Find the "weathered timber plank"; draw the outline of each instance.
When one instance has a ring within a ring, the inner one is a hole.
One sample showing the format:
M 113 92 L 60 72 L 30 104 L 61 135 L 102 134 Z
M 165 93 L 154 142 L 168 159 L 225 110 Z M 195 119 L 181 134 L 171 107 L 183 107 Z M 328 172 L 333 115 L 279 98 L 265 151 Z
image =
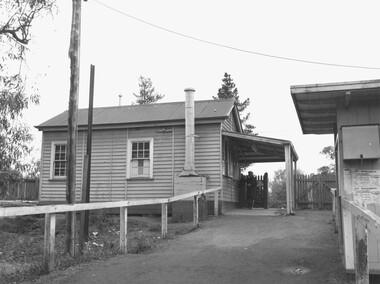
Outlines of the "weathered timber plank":
M 193 218 L 194 226 L 196 229 L 199 225 L 199 218 L 198 201 L 198 196 L 194 196 L 193 205 Z
M 166 238 L 167 232 L 168 214 L 168 203 L 162 203 L 161 206 L 161 224 L 162 238 Z
M 368 249 L 368 237 L 367 226 L 366 221 L 359 216 L 355 217 L 355 260 L 354 264 L 355 270 L 355 284 L 369 284 L 369 267 L 368 262 L 369 264 Z
M 50 272 L 54 269 L 55 261 L 55 234 L 56 218 L 56 214 L 46 213 L 45 216 L 45 222 L 44 243 L 44 269 L 46 272 Z
M 159 204 L 172 202 L 194 196 L 208 193 L 216 191 L 221 190 L 221 187 L 218 187 L 200 191 L 196 191 L 181 195 L 176 196 L 169 198 L 146 199 L 138 200 L 129 200 L 123 201 L 103 202 L 85 203 L 69 204 L 49 205 L 39 206 L 11 207 L 4 207 L 0 208 L 0 217 L 4 217 L 19 216 L 40 214 L 51 213 L 58 213 L 79 211 L 88 210 L 102 209 L 122 207 L 126 207 L 144 205 Z
M 127 225 L 128 211 L 128 207 L 121 207 L 120 210 L 120 249 L 121 253 L 126 254 L 127 254 Z
M 214 216 L 218 216 L 219 210 L 219 191 L 215 191 L 214 194 Z

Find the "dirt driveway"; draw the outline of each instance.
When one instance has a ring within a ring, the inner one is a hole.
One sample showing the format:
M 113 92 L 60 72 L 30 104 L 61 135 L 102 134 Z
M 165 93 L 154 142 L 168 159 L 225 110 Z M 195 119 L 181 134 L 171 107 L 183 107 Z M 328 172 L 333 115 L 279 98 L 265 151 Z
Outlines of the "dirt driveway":
M 295 216 L 254 216 L 234 214 L 221 216 L 201 224 L 199 229 L 180 238 L 170 241 L 151 254 L 119 256 L 102 263 L 95 264 L 82 271 L 77 271 L 72 275 L 54 281 L 61 283 L 287 283 L 291 284 L 300 283 L 354 283 L 352 276 L 345 274 L 338 250 L 337 236 L 334 232 L 331 212 L 323 211 L 297 211 Z

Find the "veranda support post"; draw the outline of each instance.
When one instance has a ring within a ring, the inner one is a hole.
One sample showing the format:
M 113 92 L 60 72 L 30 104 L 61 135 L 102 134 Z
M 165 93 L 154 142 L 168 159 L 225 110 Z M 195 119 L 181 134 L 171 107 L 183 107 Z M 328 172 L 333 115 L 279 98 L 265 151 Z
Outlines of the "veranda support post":
M 289 216 L 292 212 L 292 192 L 291 194 L 292 186 L 292 157 L 290 144 L 284 145 L 285 149 L 285 157 L 286 185 L 286 193 L 287 209 L 287 213 Z

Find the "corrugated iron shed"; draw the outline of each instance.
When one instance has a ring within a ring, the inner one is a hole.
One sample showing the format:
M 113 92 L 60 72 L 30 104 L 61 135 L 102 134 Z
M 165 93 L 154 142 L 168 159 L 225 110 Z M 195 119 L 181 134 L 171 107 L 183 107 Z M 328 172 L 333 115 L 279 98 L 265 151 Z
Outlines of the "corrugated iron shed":
M 111 107 L 106 107 L 94 108 L 93 115 L 93 126 L 110 125 L 133 124 L 153 122 L 159 122 L 184 121 L 185 117 L 185 102 L 174 102 L 172 103 L 161 103 L 141 105 L 134 105 Z M 234 100 L 209 100 L 205 101 L 195 101 L 195 120 L 210 119 L 224 119 L 229 116 L 234 107 Z M 35 127 L 42 131 L 47 128 L 62 127 L 67 126 L 68 112 L 66 111 L 58 115 Z M 87 125 L 88 109 L 80 109 L 78 112 L 78 125 L 83 126 Z

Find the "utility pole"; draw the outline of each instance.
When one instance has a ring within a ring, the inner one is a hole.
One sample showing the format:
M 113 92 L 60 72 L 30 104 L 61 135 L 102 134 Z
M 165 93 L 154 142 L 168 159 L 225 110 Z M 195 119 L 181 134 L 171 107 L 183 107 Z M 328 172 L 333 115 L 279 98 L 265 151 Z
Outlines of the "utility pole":
M 90 203 L 90 193 L 91 171 L 91 163 L 92 141 L 92 133 L 93 111 L 94 85 L 95 71 L 95 66 L 91 64 L 90 71 L 90 85 L 89 98 L 88 119 L 87 142 L 86 155 L 84 156 L 83 175 L 82 198 L 82 203 Z M 80 245 L 81 253 L 83 253 L 84 247 L 84 242 L 88 242 L 89 228 L 89 215 L 90 211 L 86 210 L 81 212 L 80 237 Z
M 80 50 L 80 37 L 81 15 L 81 0 L 72 0 L 72 20 L 70 42 L 69 52 L 71 77 L 70 78 L 70 93 L 69 100 L 68 123 L 67 157 L 66 199 L 68 204 L 75 204 L 76 200 L 76 151 L 77 129 L 77 117 L 79 92 Z M 68 212 L 66 215 L 66 252 L 70 254 L 73 258 L 75 255 L 75 236 L 76 212 Z

